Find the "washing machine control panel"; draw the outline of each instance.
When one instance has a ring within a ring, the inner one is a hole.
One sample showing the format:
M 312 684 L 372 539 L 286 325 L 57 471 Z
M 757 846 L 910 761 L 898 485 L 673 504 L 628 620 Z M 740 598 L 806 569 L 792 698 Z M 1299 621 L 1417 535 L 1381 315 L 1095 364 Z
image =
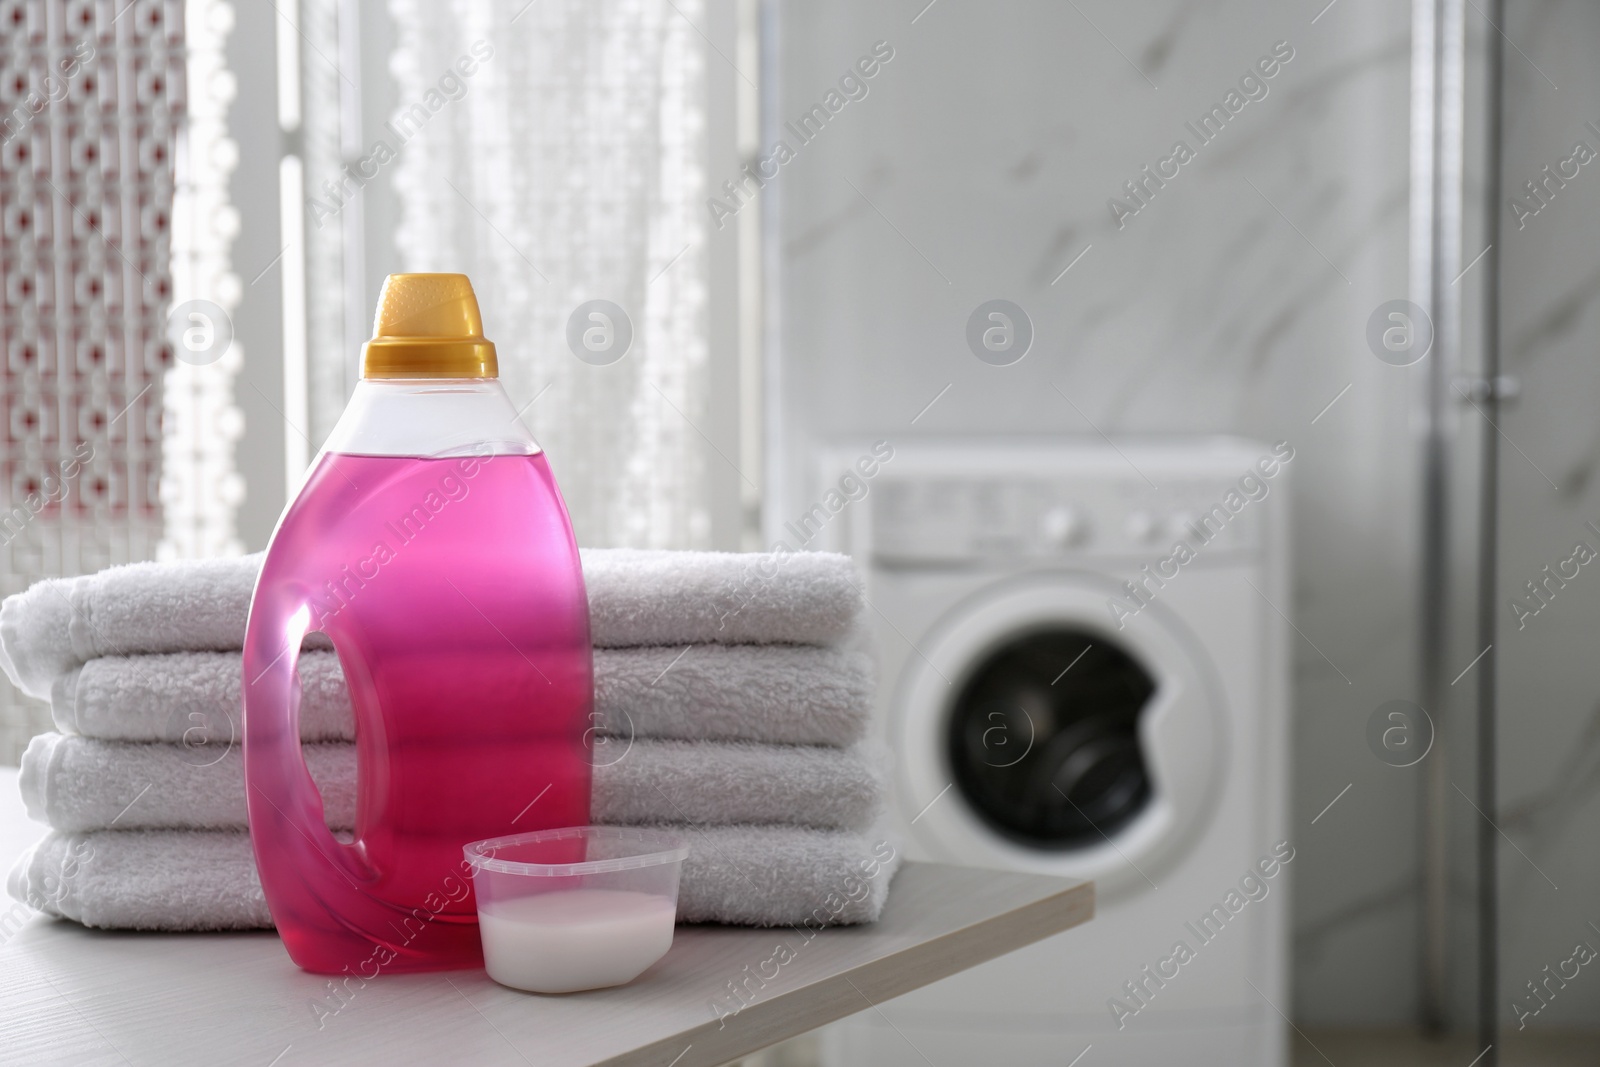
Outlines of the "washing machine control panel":
M 1163 558 L 1185 547 L 1195 557 L 1253 549 L 1258 545 L 1265 495 L 1256 501 L 1238 491 L 1237 486 L 1210 480 L 1170 483 L 1157 489 L 1142 483 L 1028 477 L 896 474 L 885 470 L 870 499 L 873 558 L 885 564 L 954 564 L 998 559 L 1071 557 L 1081 555 Z

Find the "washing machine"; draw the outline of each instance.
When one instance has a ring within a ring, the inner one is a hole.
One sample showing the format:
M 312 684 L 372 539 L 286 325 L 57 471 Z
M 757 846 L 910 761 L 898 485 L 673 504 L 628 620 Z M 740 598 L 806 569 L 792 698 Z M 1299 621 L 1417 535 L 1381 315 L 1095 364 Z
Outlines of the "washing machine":
M 1182 1064 L 1204 1067 L 1280 1067 L 1287 1062 L 1287 910 L 1295 844 L 1287 830 L 1287 486 L 1294 455 L 1290 446 L 1210 439 L 1082 442 L 867 442 L 830 449 L 816 469 L 815 506 L 783 527 L 806 547 L 850 551 L 862 568 L 882 666 L 874 731 L 895 760 L 891 819 L 910 859 L 1094 879 L 1097 915 L 1089 923 L 838 1023 L 823 1035 L 824 1061 L 834 1067 Z

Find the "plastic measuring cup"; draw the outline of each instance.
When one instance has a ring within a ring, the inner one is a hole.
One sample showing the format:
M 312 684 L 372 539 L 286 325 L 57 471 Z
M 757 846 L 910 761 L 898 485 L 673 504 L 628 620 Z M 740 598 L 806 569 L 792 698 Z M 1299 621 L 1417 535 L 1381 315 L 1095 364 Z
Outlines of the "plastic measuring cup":
M 532 832 L 477 841 L 463 847 L 466 860 L 472 866 L 480 933 L 487 972 L 497 983 L 532 992 L 560 993 L 622 985 L 636 978 L 666 953 L 672 943 L 682 862 L 690 850 L 682 838 L 665 831 L 636 828 L 582 826 Z

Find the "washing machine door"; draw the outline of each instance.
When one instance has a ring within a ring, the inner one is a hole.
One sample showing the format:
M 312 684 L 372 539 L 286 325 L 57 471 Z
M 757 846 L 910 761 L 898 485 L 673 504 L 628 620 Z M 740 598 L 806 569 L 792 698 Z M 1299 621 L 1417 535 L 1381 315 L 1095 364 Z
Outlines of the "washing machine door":
M 1106 604 L 1123 593 L 1102 575 L 1053 572 L 998 583 L 955 607 L 936 625 L 903 676 L 895 716 L 901 810 L 913 814 L 908 830 L 931 856 L 944 861 L 1092 878 L 1103 901 L 1153 888 L 1163 872 L 1192 846 L 1215 807 L 1231 749 L 1219 683 L 1192 634 L 1156 601 L 1116 628 Z

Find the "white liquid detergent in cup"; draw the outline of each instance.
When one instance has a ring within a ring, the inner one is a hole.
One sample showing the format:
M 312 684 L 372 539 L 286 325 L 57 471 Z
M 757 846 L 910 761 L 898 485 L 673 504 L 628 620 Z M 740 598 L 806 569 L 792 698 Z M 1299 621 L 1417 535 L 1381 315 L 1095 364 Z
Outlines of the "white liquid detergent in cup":
M 621 985 L 633 980 L 668 952 L 673 938 L 680 872 L 689 848 L 678 835 L 651 829 L 587 826 L 533 832 L 478 841 L 464 847 L 464 856 L 472 868 L 485 965 L 490 978 L 510 987 L 541 993 L 563 993 Z

